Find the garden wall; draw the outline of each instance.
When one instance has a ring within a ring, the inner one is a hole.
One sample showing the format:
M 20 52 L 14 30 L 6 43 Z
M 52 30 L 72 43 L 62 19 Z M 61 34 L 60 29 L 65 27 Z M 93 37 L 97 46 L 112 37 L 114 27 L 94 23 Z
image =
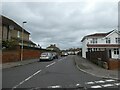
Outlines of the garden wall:
M 87 59 L 101 67 L 105 68 L 106 69 L 112 70 L 115 69 L 119 69 L 120 67 L 120 59 L 114 59 L 108 58 L 108 55 L 106 51 L 95 51 L 93 52 L 88 52 L 86 53 L 87 57 Z
M 20 47 L 17 46 L 14 50 L 3 50 L 2 53 L 2 63 L 13 62 L 20 61 L 21 59 L 21 51 Z M 35 48 L 32 48 L 24 47 L 23 54 L 23 60 L 36 59 L 38 59 L 41 53 L 45 51 L 47 50 L 41 49 L 37 48 L 39 49 Z

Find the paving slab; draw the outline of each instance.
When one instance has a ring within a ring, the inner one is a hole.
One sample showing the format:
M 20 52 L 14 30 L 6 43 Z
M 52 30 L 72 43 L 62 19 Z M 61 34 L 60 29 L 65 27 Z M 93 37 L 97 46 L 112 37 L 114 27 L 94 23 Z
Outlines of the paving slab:
M 74 59 L 76 65 L 78 69 L 86 73 L 99 77 L 107 78 L 120 79 L 119 76 L 120 71 L 118 70 L 108 70 L 101 67 L 95 64 L 90 61 L 79 56 L 75 56 Z

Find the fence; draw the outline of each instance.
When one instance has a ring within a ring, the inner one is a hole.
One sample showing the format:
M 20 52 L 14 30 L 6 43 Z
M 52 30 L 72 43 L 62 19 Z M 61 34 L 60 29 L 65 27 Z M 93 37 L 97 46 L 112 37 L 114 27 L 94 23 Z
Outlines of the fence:
M 88 59 L 92 61 L 96 60 L 107 61 L 108 60 L 108 56 L 107 51 L 93 51 L 91 52 L 86 52 L 86 55 L 87 59 Z
M 98 51 L 86 52 L 86 58 L 96 64 L 106 69 L 112 70 L 113 69 L 119 69 L 120 67 L 120 60 L 118 59 L 112 59 L 108 57 L 108 53 L 107 50 L 105 51 Z

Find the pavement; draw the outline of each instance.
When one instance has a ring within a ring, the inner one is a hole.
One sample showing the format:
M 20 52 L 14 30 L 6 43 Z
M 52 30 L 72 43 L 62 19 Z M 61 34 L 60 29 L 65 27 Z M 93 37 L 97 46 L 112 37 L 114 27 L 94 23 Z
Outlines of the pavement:
M 116 79 L 120 80 L 120 78 L 118 78 L 118 73 L 120 73 L 120 71 L 116 70 L 108 70 L 101 67 L 91 62 L 90 61 L 79 56 L 75 57 L 74 56 L 74 60 L 76 65 L 79 70 L 92 75 L 95 76 L 105 78 L 109 78 Z
M 10 68 L 15 67 L 16 67 L 29 64 L 33 63 L 38 61 L 38 59 L 32 59 L 28 60 L 20 61 L 16 62 L 12 62 L 8 63 L 0 64 L 0 69 Z

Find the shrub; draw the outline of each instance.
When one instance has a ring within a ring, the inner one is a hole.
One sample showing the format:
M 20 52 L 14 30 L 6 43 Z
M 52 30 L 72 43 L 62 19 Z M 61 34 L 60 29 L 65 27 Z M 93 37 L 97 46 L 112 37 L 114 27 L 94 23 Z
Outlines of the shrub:
M 2 41 L 2 48 L 4 48 L 4 47 L 9 49 L 13 48 L 17 45 L 17 41 L 11 40 L 7 41 L 9 40 L 5 41 Z

